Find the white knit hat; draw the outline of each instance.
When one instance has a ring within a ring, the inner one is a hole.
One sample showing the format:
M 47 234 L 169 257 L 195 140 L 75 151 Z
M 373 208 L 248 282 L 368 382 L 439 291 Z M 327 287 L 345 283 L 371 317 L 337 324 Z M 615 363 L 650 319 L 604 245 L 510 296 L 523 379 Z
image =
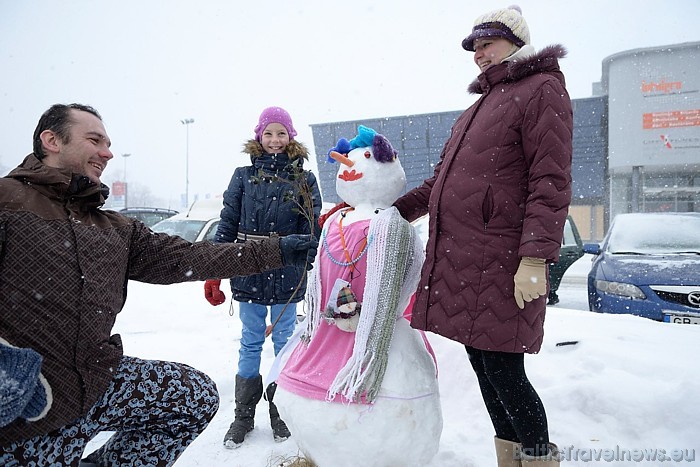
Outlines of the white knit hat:
M 471 34 L 462 41 L 462 46 L 465 50 L 474 52 L 474 40 L 483 37 L 502 37 L 512 42 L 518 47 L 522 47 L 530 42 L 530 35 L 528 26 L 522 15 L 522 11 L 518 5 L 512 5 L 507 8 L 495 10 L 491 11 L 480 16 L 476 20 Z

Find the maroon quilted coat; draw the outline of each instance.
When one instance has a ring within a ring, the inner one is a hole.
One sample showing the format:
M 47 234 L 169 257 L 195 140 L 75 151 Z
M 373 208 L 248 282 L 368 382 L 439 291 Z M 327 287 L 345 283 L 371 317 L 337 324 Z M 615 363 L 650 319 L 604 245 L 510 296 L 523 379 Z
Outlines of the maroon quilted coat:
M 429 212 L 429 237 L 423 269 L 412 318 L 413 328 L 430 331 L 478 349 L 519 353 L 537 353 L 542 343 L 546 296 L 525 304 L 524 310 L 518 309 L 514 297 L 514 276 L 522 256 L 545 258 L 549 263 L 558 259 L 564 224 L 571 198 L 571 175 L 573 115 L 570 101 L 558 62 L 566 53 L 562 46 L 551 46 L 521 61 L 503 63 L 489 68 L 468 88 L 482 97 L 458 118 L 444 147 L 433 177 L 400 198 L 395 204 L 405 218 L 411 221 Z

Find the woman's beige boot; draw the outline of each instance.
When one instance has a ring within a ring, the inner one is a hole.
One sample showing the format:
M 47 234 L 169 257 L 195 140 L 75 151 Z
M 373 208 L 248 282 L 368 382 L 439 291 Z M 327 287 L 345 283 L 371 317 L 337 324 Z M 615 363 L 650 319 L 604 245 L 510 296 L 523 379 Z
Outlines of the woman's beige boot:
M 494 437 L 498 467 L 521 467 L 521 463 L 519 459 L 520 449 L 521 444 L 513 441 L 504 440 L 497 437 Z
M 560 454 L 556 445 L 552 443 L 548 444 L 550 451 L 547 455 L 535 457 L 536 456 L 531 456 L 521 453 L 520 458 L 522 467 L 556 467 L 560 466 Z

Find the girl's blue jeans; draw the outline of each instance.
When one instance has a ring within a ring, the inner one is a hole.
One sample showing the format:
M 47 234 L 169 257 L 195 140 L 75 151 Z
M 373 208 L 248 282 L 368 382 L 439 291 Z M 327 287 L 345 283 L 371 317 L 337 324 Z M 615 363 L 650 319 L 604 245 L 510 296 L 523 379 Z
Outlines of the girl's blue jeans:
M 265 339 L 265 333 L 267 325 L 266 319 L 268 312 L 268 306 L 247 302 L 239 302 L 239 311 L 242 324 L 242 334 L 240 344 L 238 368 L 238 375 L 245 378 L 252 378 L 259 376 L 262 349 Z M 272 334 L 275 356 L 280 351 L 294 331 L 296 320 L 296 303 L 289 303 L 274 328 Z M 270 310 L 270 323 L 274 323 L 285 307 L 284 303 L 269 306 Z

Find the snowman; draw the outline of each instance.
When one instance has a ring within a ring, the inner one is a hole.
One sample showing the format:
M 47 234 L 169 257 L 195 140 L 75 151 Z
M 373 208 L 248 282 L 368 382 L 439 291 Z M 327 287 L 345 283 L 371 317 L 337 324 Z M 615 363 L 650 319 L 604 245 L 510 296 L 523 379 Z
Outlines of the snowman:
M 392 204 L 405 188 L 406 177 L 395 151 L 387 139 L 370 128 L 360 126 L 356 137 L 351 140 L 341 139 L 328 155 L 340 164 L 335 188 L 343 201 L 324 221 L 318 255 L 307 286 L 307 317 L 278 356 L 269 378 L 277 379 L 276 403 L 297 444 L 308 460 L 319 467 L 423 465 L 429 462 L 438 451 L 443 422 L 439 394 L 435 357 L 424 334 L 410 327 L 408 319 L 424 256 L 423 246 L 413 226 L 403 219 Z

